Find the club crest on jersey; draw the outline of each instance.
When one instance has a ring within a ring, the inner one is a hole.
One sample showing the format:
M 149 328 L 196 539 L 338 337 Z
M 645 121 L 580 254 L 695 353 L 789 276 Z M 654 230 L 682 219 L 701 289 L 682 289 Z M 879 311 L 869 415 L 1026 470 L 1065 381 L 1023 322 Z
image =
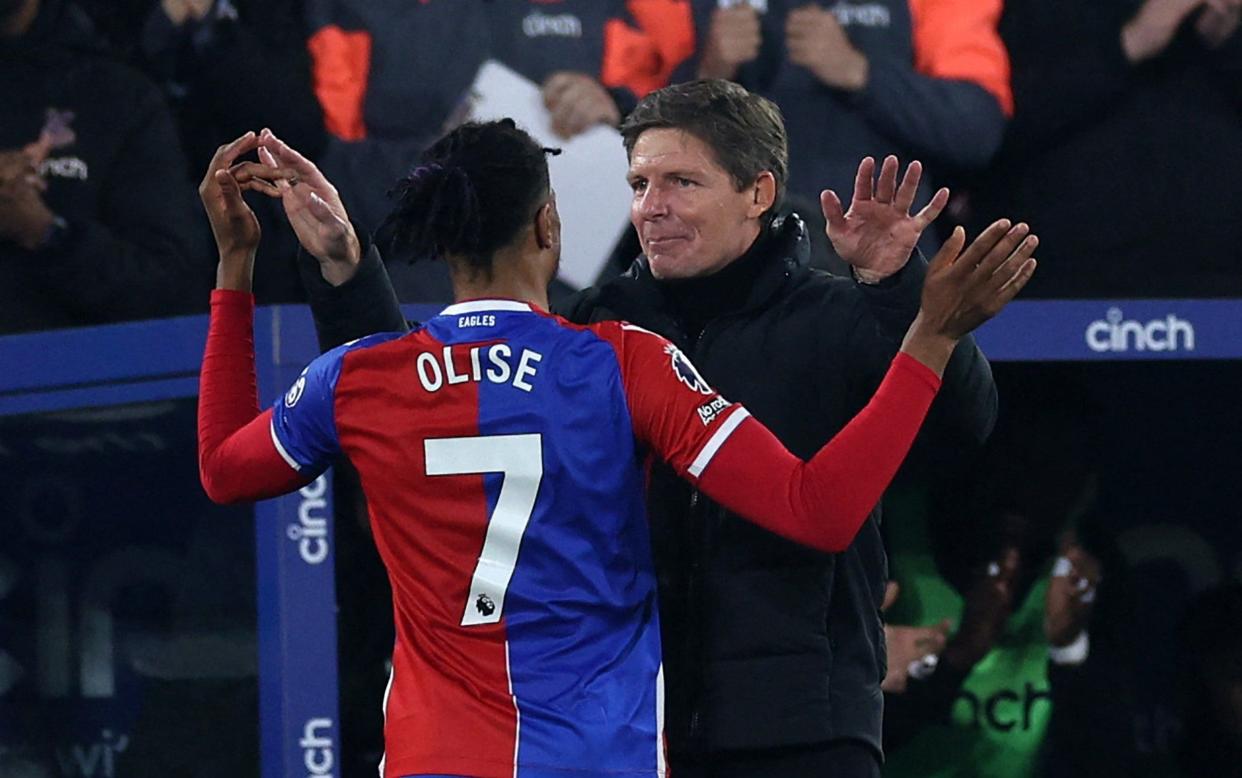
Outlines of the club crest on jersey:
M 491 616 L 495 612 L 496 608 L 494 601 L 485 593 L 482 593 L 477 596 L 476 603 L 476 607 L 480 614 L 485 617 Z
M 693 390 L 705 395 L 713 394 L 713 390 L 692 364 L 678 348 L 670 344 L 665 346 L 665 353 L 670 355 L 672 370 L 679 380 Z
M 286 408 L 293 408 L 300 399 L 304 391 L 306 382 L 305 374 L 298 378 L 285 395 L 284 401 Z

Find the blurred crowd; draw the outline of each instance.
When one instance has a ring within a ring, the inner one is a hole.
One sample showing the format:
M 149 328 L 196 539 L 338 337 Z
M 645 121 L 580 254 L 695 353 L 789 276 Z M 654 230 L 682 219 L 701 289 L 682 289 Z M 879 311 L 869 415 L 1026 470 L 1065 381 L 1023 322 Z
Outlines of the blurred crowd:
M 849 193 L 860 158 L 893 155 L 926 165 L 915 209 L 943 185 L 954 191 L 938 235 L 961 223 L 973 234 L 999 216 L 1030 222 L 1041 235 L 1040 268 L 1027 297 L 1216 297 L 1242 294 L 1242 0 L 878 0 L 874 2 L 758 0 L 0 0 L 0 264 L 0 335 L 204 312 L 217 260 L 193 188 L 218 144 L 267 126 L 320 164 L 361 229 L 375 231 L 388 211 L 387 191 L 433 139 L 463 116 L 463 102 L 482 62 L 495 58 L 540 86 L 556 132 L 567 139 L 599 124 L 616 126 L 643 95 L 666 84 L 699 78 L 728 78 L 774 100 L 785 114 L 790 146 L 789 208 L 819 227 L 815 263 L 840 270 L 822 233 L 819 190 Z M 963 483 L 950 480 L 915 501 L 923 518 L 893 535 L 885 741 L 890 775 L 1135 775 L 1132 732 L 1126 718 L 1127 640 L 1090 629 L 1097 607 L 1122 608 L 1107 543 L 1083 531 L 1095 494 L 1089 411 L 1063 387 L 1042 387 L 1040 408 L 1015 407 Z M 1183 623 L 1186 740 L 1178 757 L 1184 775 L 1230 775 L 1242 760 L 1242 595 L 1236 586 L 1203 595 Z M 277 206 L 255 199 L 264 234 L 254 290 L 260 304 L 302 301 L 296 243 Z M 444 265 L 395 261 L 389 270 L 404 302 L 447 301 L 451 294 Z M 342 619 L 375 624 L 385 616 L 346 610 Z M 369 631 L 380 655 L 392 640 Z M 637 250 L 623 239 L 619 258 Z
M 1027 296 L 1060 297 L 1232 296 L 1242 292 L 1242 216 L 1232 187 L 1242 178 L 1242 42 L 1239 0 L 1111 0 L 1088 5 L 1049 0 L 928 0 L 825 3 L 800 0 L 608 0 L 405 2 L 397 0 L 0 0 L 0 96 L 9 112 L 0 128 L 0 255 L 8 281 L 0 292 L 0 332 L 8 333 L 200 312 L 215 264 L 193 186 L 219 142 L 267 125 L 320 163 L 362 228 L 374 230 L 388 210 L 387 191 L 433 137 L 462 117 L 463 100 L 482 61 L 496 59 L 540 85 L 556 131 L 567 138 L 598 124 L 616 125 L 642 94 L 671 82 L 703 77 L 726 77 L 775 100 L 784 112 L 792 150 L 789 207 L 817 225 L 819 190 L 849 191 L 857 161 L 865 155 L 922 159 L 927 169 L 916 208 L 943 184 L 955 192 L 939 233 L 958 222 L 976 230 L 1000 215 L 1031 222 L 1041 234 L 1041 269 Z M 296 302 L 304 296 L 294 268 L 296 248 L 269 202 L 258 204 L 267 228 L 255 287 L 260 303 Z M 449 296 L 445 270 L 435 263 L 394 262 L 391 271 L 404 301 L 441 301 Z M 822 238 L 813 261 L 839 270 Z M 623 264 L 634 249 L 624 243 L 617 253 Z

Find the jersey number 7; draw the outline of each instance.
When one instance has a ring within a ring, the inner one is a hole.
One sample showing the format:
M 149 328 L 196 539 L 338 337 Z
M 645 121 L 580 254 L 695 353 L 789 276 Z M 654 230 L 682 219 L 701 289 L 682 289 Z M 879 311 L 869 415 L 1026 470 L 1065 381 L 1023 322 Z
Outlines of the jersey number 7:
M 502 473 L 502 483 L 493 514 L 489 518 L 485 540 L 474 571 L 461 625 L 468 626 L 498 623 L 502 617 L 505 597 L 516 563 L 522 539 L 531 518 L 543 472 L 541 434 L 502 435 L 430 439 L 423 441 L 427 476 Z

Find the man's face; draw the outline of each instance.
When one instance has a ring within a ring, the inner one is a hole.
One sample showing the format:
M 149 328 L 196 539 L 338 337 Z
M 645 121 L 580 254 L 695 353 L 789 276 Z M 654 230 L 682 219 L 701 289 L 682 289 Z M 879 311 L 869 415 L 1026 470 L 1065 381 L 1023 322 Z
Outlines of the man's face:
M 631 154 L 628 180 L 633 191 L 631 218 L 654 276 L 659 279 L 685 279 L 711 275 L 742 255 L 759 235 L 761 215 L 767 206 L 756 203 L 756 187 L 749 186 L 738 192 L 730 175 L 717 161 L 715 153 L 707 143 L 681 129 L 659 128 L 645 131 L 638 138 Z

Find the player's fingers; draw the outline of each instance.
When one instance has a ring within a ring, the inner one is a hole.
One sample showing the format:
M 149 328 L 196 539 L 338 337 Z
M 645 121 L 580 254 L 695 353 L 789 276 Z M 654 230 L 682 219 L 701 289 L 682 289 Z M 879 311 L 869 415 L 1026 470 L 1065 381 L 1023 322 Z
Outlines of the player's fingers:
M 280 162 L 269 148 L 261 145 L 258 149 L 258 155 L 263 164 L 268 168 L 273 169 L 280 169 Z M 291 189 L 293 185 L 297 183 L 299 179 L 295 177 L 290 179 L 280 178 L 276 178 L 273 182 L 281 192 Z
M 1029 281 L 1037 269 L 1038 261 L 1032 256 L 1026 260 L 1017 270 L 1014 274 L 998 292 L 996 298 L 1001 307 L 1009 304 Z
M 1010 229 L 1013 224 L 1007 219 L 999 219 L 991 224 L 971 242 L 958 259 L 955 268 L 964 274 L 973 270 L 983 258 Z
M 291 183 L 296 181 L 299 177 L 297 171 L 291 168 L 278 166 L 274 167 L 267 164 L 246 161 L 235 164 L 229 168 L 229 172 L 240 184 L 253 178 L 261 178 L 268 181 L 285 180 Z
M 253 130 L 248 132 L 234 140 L 217 148 L 209 165 L 209 170 L 214 176 L 214 171 L 229 167 L 242 154 L 257 146 L 257 139 Z
M 909 213 L 916 195 L 922 172 L 921 161 L 913 160 L 908 167 L 897 190 L 894 200 L 894 206 L 904 214 Z
M 237 182 L 227 170 L 219 170 L 214 173 L 214 178 L 219 187 L 220 197 L 227 211 L 242 207 L 241 190 Z
M 241 154 L 253 147 L 256 140 L 254 132 L 248 132 L 232 141 L 219 146 L 211 159 L 198 188 L 200 198 L 208 198 L 211 191 L 220 185 L 215 174 L 219 171 L 225 169 Z
M 341 224 L 343 221 L 332 209 L 327 202 L 316 193 L 311 192 L 307 204 L 309 213 L 316 220 L 322 223 L 326 223 Z
M 254 191 L 278 199 L 282 199 L 282 189 L 272 182 L 257 178 L 251 178 L 246 181 L 237 183 L 242 191 Z
M 998 312 L 1011 302 L 1021 291 L 1031 279 L 1035 272 L 1038 264 L 1036 258 L 1030 258 L 1021 266 L 1007 284 L 1003 286 L 994 298 L 995 312 Z
M 920 232 L 926 229 L 942 213 L 950 198 L 950 189 L 942 187 L 935 193 L 930 201 L 915 216 L 916 227 Z
M 888 155 L 883 161 L 875 192 L 876 202 L 889 203 L 893 201 L 896 185 L 896 177 L 899 163 L 895 155 Z
M 312 173 L 318 175 L 318 169 L 311 161 L 278 137 L 270 129 L 265 128 L 260 135 L 263 144 L 283 163 L 296 169 L 305 176 Z
M 997 280 L 998 287 L 1002 280 L 1007 278 L 1027 259 L 1033 256 L 1039 244 L 1039 237 L 1033 234 L 1028 234 L 1019 244 L 992 272 L 993 277 L 1003 277 Z
M 1023 223 L 1012 226 L 979 262 L 978 269 L 984 277 L 993 276 L 999 268 L 1019 252 L 1025 252 L 1024 258 L 1031 256 L 1038 241 L 1034 236 L 1030 235 L 1029 226 Z
M 957 264 L 966 239 L 965 229 L 959 225 L 954 228 L 950 235 L 941 246 L 930 263 L 929 272 L 940 272 Z
M 873 199 L 873 183 L 875 168 L 875 159 L 867 155 L 861 162 L 856 173 L 854 188 L 853 202 L 867 201 Z

